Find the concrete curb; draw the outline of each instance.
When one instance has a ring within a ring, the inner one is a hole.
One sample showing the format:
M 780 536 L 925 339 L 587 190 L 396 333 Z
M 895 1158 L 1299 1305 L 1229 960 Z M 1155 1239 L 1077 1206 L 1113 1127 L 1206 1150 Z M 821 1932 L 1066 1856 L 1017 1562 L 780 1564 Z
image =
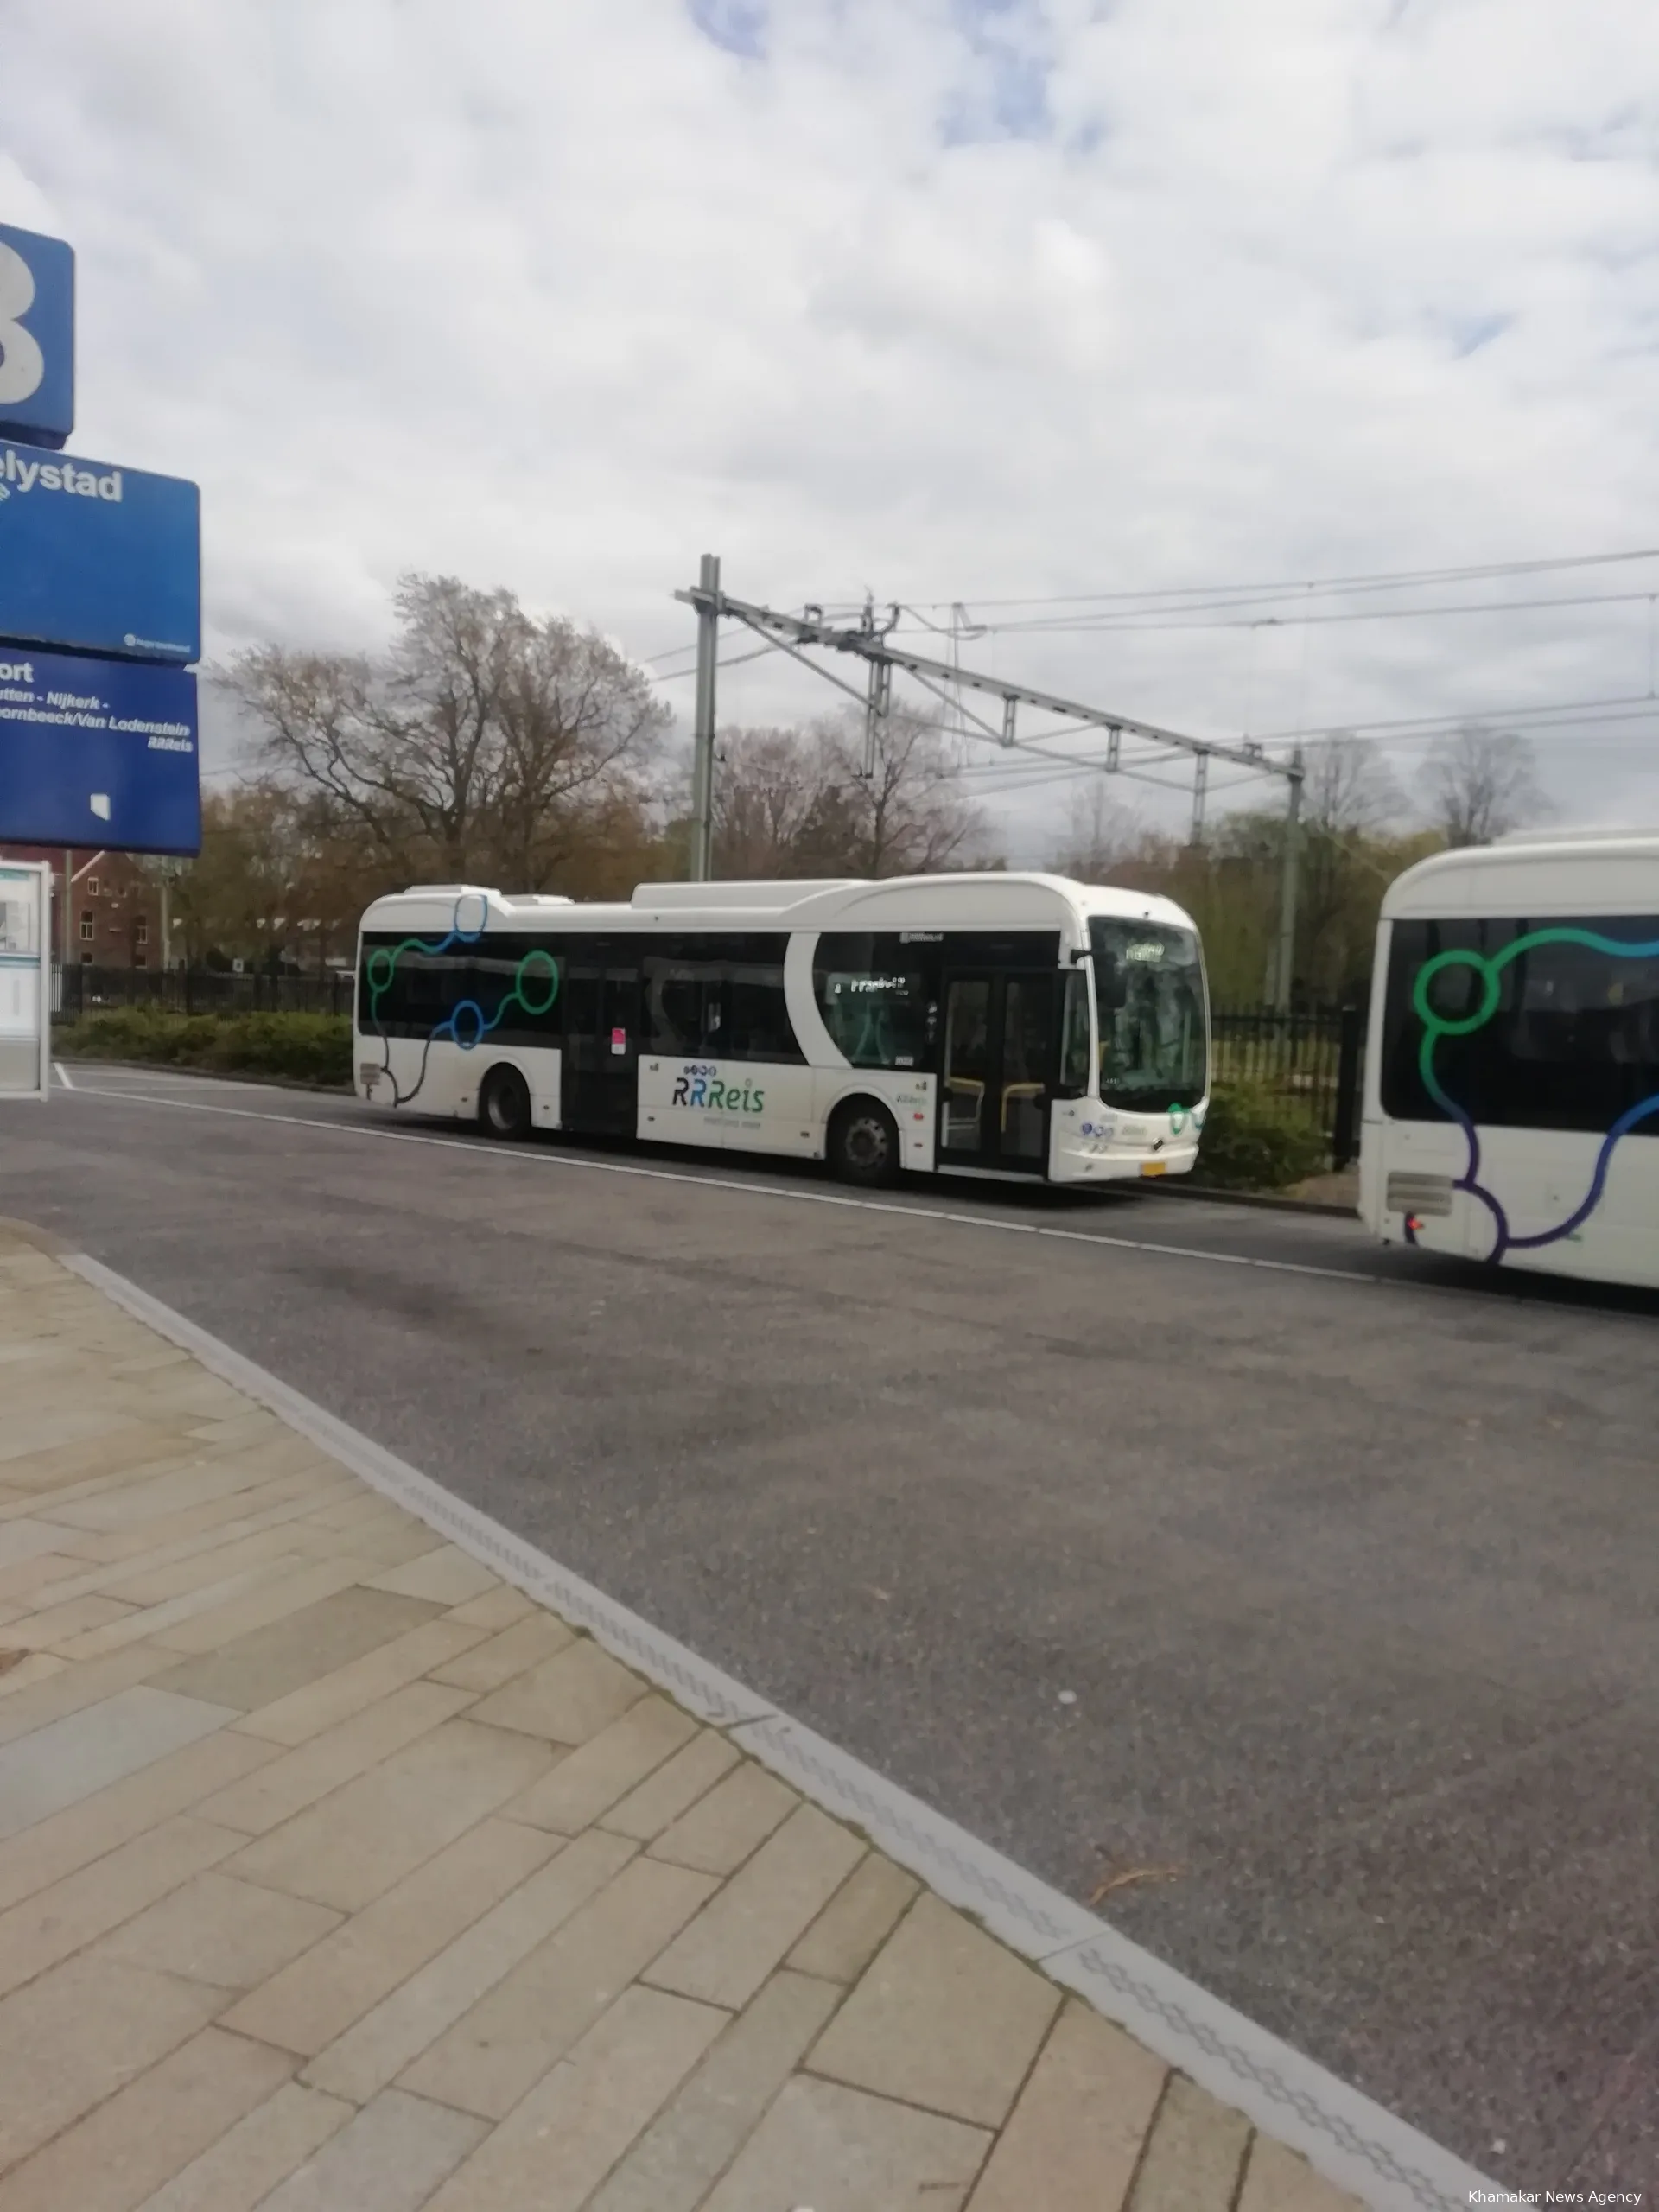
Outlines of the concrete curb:
M 500 1575 L 592 1633 L 596 1640 L 703 1719 L 735 1732 L 743 1747 L 829 1812 L 862 1828 L 878 1847 L 1145 2044 L 1377 2212 L 1451 2212 L 1497 2186 L 1306 2056 L 1273 2037 L 1065 1897 L 765 1700 L 171 1308 L 86 1255 L 70 1255 L 62 1264 L 108 1297 Z

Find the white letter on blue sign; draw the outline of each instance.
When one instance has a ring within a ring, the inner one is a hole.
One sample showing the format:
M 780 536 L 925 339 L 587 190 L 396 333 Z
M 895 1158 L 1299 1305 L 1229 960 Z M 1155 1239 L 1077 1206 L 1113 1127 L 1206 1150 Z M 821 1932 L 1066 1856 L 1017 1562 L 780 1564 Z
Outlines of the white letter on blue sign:
M 45 374 L 45 359 L 37 340 L 17 320 L 33 305 L 35 295 L 35 277 L 16 251 L 0 242 L 0 404 L 14 404 L 29 398 L 39 389 Z

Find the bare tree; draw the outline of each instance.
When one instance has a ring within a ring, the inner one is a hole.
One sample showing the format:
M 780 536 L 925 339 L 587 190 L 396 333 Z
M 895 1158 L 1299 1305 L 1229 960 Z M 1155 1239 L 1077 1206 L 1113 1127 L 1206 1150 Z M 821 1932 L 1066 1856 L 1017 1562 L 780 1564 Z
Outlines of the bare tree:
M 1405 798 L 1387 762 L 1370 741 L 1349 734 L 1316 746 L 1310 752 L 1303 791 L 1300 880 L 1296 951 L 1297 975 L 1320 997 L 1336 997 L 1365 963 L 1374 931 L 1372 900 L 1382 876 L 1369 843 L 1403 813 Z
M 1309 748 L 1302 804 L 1294 973 L 1297 993 L 1317 1001 L 1335 1002 L 1363 988 L 1370 966 L 1379 901 L 1386 884 L 1417 852 L 1405 854 L 1394 829 L 1407 804 L 1385 758 L 1364 740 L 1344 735 Z M 1241 1000 L 1261 991 L 1263 970 L 1276 950 L 1287 822 L 1282 798 L 1268 804 L 1218 814 L 1203 850 L 1183 849 L 1162 874 L 1144 878 L 1188 906 L 1200 923 L 1217 995 Z
M 1151 828 L 1141 811 L 1122 803 L 1113 791 L 1109 777 L 1103 773 L 1091 778 L 1083 788 L 1073 791 L 1069 803 L 1066 835 L 1052 862 L 1057 871 L 1084 883 L 1104 883 L 1146 848 Z
M 218 678 L 251 717 L 264 773 L 287 786 L 320 795 L 369 849 L 404 872 L 434 867 L 454 880 L 493 874 L 525 890 L 541 888 L 580 833 L 585 808 L 607 806 L 647 764 L 671 716 L 652 695 L 647 677 L 598 634 L 557 617 L 537 621 L 506 591 L 481 592 L 451 578 L 407 575 L 397 593 L 397 629 L 391 651 L 381 658 L 322 655 L 266 645 L 245 652 Z
M 803 834 L 804 857 L 812 858 L 814 873 L 832 860 L 848 873 L 870 877 L 931 873 L 969 864 L 980 856 L 985 830 L 983 816 L 963 794 L 959 768 L 949 752 L 940 722 L 931 718 L 894 710 L 878 725 L 873 773 L 864 774 L 865 741 L 862 718 L 855 714 L 817 727 L 820 786 L 814 812 Z
M 727 729 L 721 733 L 715 799 L 715 855 L 721 874 L 787 878 L 834 874 L 872 877 L 935 871 L 977 862 L 982 848 L 983 818 L 962 792 L 960 773 L 937 721 L 895 711 L 878 729 L 873 774 L 864 774 L 864 728 L 860 716 L 822 721 L 810 728 Z
M 199 857 L 172 877 L 173 909 L 188 961 L 240 956 L 261 963 L 310 954 L 321 965 L 334 950 L 348 948 L 355 919 L 367 899 L 391 883 L 360 850 L 360 840 L 340 840 L 330 807 L 316 795 L 266 779 L 203 795 L 203 838 Z
M 1537 779 L 1533 747 L 1524 736 L 1469 723 L 1433 746 L 1428 760 L 1428 779 L 1433 821 L 1452 848 L 1484 844 L 1551 811 Z
M 527 627 L 507 667 L 498 704 L 499 741 L 493 846 L 500 878 L 527 890 L 548 889 L 562 863 L 620 804 L 639 804 L 644 797 L 642 777 L 672 715 L 653 693 L 649 678 L 597 632 L 554 617 Z
M 1336 838 L 1375 834 L 1398 820 L 1405 811 L 1405 795 L 1387 760 L 1370 741 L 1344 734 L 1310 747 L 1303 790 L 1302 818 L 1306 828 Z
M 718 874 L 727 878 L 766 880 L 801 874 L 802 840 L 820 795 L 821 769 L 814 745 L 800 730 L 788 728 L 726 728 L 719 733 L 714 800 L 715 855 Z

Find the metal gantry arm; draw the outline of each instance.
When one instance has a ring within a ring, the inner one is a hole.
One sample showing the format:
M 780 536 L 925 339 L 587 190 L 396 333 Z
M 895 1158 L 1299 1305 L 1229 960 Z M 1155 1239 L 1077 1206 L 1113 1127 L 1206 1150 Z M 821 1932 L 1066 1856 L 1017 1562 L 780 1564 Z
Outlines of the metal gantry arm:
M 861 623 L 849 627 L 826 621 L 816 605 L 798 618 L 729 596 L 720 588 L 718 561 L 704 556 L 699 586 L 674 595 L 696 610 L 699 619 L 697 750 L 694 777 L 694 867 L 700 880 L 708 875 L 712 820 L 715 657 L 718 623 L 722 618 L 737 620 L 854 696 L 865 709 L 865 775 L 874 773 L 880 724 L 890 710 L 893 671 L 906 671 L 937 696 L 959 699 L 964 688 L 1001 701 L 1001 729 L 963 708 L 966 717 L 993 742 L 1040 753 L 1040 746 L 1016 735 L 1017 712 L 1022 705 L 1069 719 L 1077 728 L 1099 728 L 1109 735 L 1106 758 L 1096 765 L 1104 772 L 1118 772 L 1124 733 L 1194 759 L 1193 837 L 1201 838 L 1211 760 L 1218 760 L 1284 779 L 1288 788 L 1274 996 L 1281 1008 L 1290 1005 L 1296 911 L 1300 805 L 1306 765 L 1300 749 L 1287 762 L 1274 759 L 1253 741 L 1233 744 L 1198 738 L 1116 712 L 963 667 L 958 663 L 918 653 L 891 641 L 900 609 L 893 606 L 886 626 L 878 626 L 868 598 Z M 808 647 L 851 654 L 869 663 L 868 687 L 862 693 L 804 657 Z
M 850 653 L 915 675 L 988 694 L 1015 708 L 1025 705 L 1070 718 L 1077 722 L 1128 733 L 1194 755 L 1205 755 L 1294 781 L 1301 772 L 1293 765 L 1274 760 L 1254 742 L 1234 745 L 1197 738 L 1127 715 L 914 652 L 893 642 L 887 631 L 800 619 L 731 597 L 715 589 L 716 616 L 739 620 L 762 635 L 795 645 Z M 705 594 L 700 589 L 677 593 L 676 598 L 702 610 Z

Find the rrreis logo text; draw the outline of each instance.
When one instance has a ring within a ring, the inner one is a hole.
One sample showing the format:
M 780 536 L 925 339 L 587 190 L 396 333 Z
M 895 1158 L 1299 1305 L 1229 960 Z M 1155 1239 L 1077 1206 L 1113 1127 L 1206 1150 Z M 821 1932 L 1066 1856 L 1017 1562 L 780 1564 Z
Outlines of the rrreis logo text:
M 763 1111 L 766 1094 L 761 1087 L 721 1080 L 718 1066 L 696 1064 L 688 1066 L 676 1079 L 670 1100 L 672 1105 L 759 1114 Z

